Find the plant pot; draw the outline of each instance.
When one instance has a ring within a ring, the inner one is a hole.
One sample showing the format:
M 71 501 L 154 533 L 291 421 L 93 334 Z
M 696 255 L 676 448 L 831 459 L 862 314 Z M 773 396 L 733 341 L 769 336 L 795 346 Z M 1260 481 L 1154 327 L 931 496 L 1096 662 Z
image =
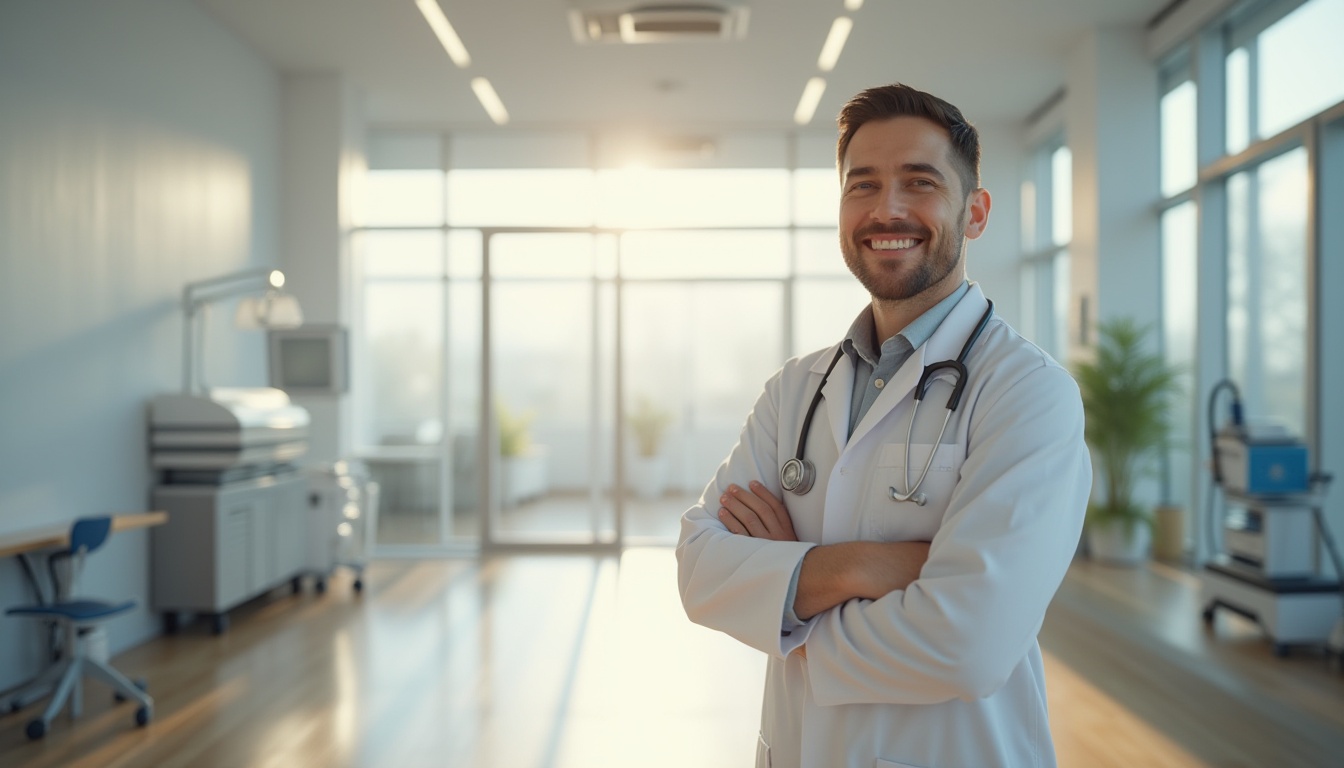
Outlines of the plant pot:
M 653 499 L 660 498 L 666 490 L 668 483 L 668 461 L 664 455 L 647 456 L 635 455 L 627 463 L 627 489 L 639 499 Z
M 1156 559 L 1175 563 L 1183 559 L 1185 552 L 1185 539 L 1186 513 L 1184 507 L 1169 505 L 1161 505 L 1154 509 L 1155 517 L 1153 535 L 1153 554 Z
M 1147 557 L 1151 534 L 1149 526 L 1139 522 L 1127 527 L 1123 521 L 1110 521 L 1103 523 L 1087 523 L 1087 535 L 1090 554 L 1093 559 L 1113 565 L 1134 566 L 1144 561 Z
M 501 457 L 501 507 L 508 508 L 544 495 L 549 490 L 547 451 L 539 446 L 535 446 L 525 455 Z

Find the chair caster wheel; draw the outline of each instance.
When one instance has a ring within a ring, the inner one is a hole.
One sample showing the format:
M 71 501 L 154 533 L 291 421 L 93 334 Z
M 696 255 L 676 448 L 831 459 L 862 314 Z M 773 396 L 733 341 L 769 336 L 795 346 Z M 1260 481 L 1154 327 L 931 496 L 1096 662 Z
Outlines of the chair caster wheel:
M 363 584 L 362 579 L 357 578 L 353 583 L 353 587 L 356 592 L 362 592 L 363 588 Z
M 44 721 L 40 719 L 35 719 L 27 724 L 25 731 L 27 737 L 31 740 L 38 740 L 44 737 L 48 728 L 48 724 Z
M 150 709 L 144 706 L 140 706 L 135 713 L 135 721 L 138 726 L 144 726 L 152 719 L 152 715 Z
M 131 682 L 141 691 L 148 691 L 148 682 L 143 678 L 139 678 Z M 128 697 L 120 691 L 116 691 L 114 694 L 114 700 L 119 703 L 126 701 Z

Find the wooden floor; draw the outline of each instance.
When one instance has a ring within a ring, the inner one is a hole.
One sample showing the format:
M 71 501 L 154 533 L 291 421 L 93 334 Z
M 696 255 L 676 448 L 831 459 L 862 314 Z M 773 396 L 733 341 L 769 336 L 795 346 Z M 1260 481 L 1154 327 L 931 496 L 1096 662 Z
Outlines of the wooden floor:
M 474 560 L 376 562 L 365 572 L 365 593 L 354 594 L 348 576 L 338 574 L 325 595 L 277 593 L 235 612 L 230 632 L 215 638 L 201 622 L 121 654 L 112 662 L 131 675 L 146 677 L 156 701 L 156 719 L 145 729 L 134 727 L 132 704 L 113 705 L 104 687 L 90 682 L 82 719 L 59 718 L 43 742 L 28 742 L 21 731 L 38 707 L 0 718 L 0 766 L 105 768 L 111 766 L 439 766 L 495 768 L 599 768 L 605 766 L 738 768 L 752 763 L 764 664 L 761 654 L 686 621 L 677 600 L 672 550 L 648 547 L 616 557 L 527 555 Z M 1305 649 L 1277 659 L 1255 628 L 1235 615 L 1220 614 L 1212 629 L 1202 624 L 1194 575 L 1160 564 L 1133 570 L 1077 563 L 1051 609 L 1042 633 L 1053 727 L 1062 766 L 1344 766 L 1344 681 L 1319 650 Z

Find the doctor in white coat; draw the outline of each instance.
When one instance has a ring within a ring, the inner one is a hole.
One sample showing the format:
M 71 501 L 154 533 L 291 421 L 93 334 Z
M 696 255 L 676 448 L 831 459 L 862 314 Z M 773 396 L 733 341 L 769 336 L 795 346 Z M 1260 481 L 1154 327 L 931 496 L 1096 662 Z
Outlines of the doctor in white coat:
M 965 243 L 985 231 L 991 197 L 978 185 L 979 137 L 953 105 L 905 85 L 866 90 L 848 103 L 839 116 L 840 242 L 846 263 L 873 296 L 840 344 L 787 362 L 766 384 L 731 452 L 683 522 L 677 551 L 680 592 L 687 615 L 769 655 L 756 765 L 774 768 L 1054 766 L 1056 761 L 1049 729 L 1038 630 L 1075 551 L 1092 482 L 1079 393 L 1069 372 L 995 316 L 980 287 L 965 280 Z M 784 491 L 780 466 L 798 454 L 807 411 L 821 392 L 801 454 L 816 469 L 811 489 L 801 494 Z M 956 359 L 966 346 L 959 407 L 946 408 L 957 376 L 945 367 L 935 372 L 914 419 L 916 388 L 926 365 Z

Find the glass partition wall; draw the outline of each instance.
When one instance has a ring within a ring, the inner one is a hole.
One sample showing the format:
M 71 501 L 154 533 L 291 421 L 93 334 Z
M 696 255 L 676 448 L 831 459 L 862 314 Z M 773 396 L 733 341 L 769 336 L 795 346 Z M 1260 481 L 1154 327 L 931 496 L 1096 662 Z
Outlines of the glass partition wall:
M 363 228 L 356 236 L 357 312 L 355 408 L 358 456 L 382 489 L 374 542 L 378 553 L 416 555 L 486 548 L 613 548 L 628 544 L 674 544 L 681 519 L 732 446 L 764 382 L 789 356 L 836 340 L 868 298 L 846 271 L 834 242 L 832 193 L 813 191 L 815 225 L 791 223 L 789 172 L 737 171 L 720 186 L 765 184 L 770 210 L 749 207 L 734 218 L 720 199 L 682 220 L 634 209 L 587 226 L 516 226 L 482 203 L 500 179 L 472 171 L 485 185 L 467 202 L 431 224 L 426 210 L 394 205 L 395 182 L 376 189 L 396 224 Z M 622 201 L 610 179 L 578 180 L 573 188 Z M 392 173 L 383 180 L 406 181 L 407 194 L 424 196 L 422 177 Z M 835 185 L 833 175 L 809 174 L 811 186 Z M 638 178 L 646 195 L 662 187 L 644 173 Z M 569 217 L 588 215 L 571 199 Z M 686 184 L 706 182 L 681 173 Z
M 366 269 L 363 300 L 366 407 L 361 409 L 361 458 L 382 488 L 376 544 L 408 551 L 477 545 L 614 546 L 624 543 L 674 543 L 681 514 L 693 503 L 734 442 L 762 384 L 788 355 L 789 235 L 779 231 L 601 231 L 488 229 L 472 233 L 367 232 L 362 243 L 366 258 L 375 262 L 384 251 L 397 253 Z M 863 304 L 862 292 L 845 287 L 816 297 L 830 302 L 837 336 Z M 455 260 L 483 267 L 438 270 L 445 249 L 475 253 Z M 754 253 L 731 268 L 733 253 Z

